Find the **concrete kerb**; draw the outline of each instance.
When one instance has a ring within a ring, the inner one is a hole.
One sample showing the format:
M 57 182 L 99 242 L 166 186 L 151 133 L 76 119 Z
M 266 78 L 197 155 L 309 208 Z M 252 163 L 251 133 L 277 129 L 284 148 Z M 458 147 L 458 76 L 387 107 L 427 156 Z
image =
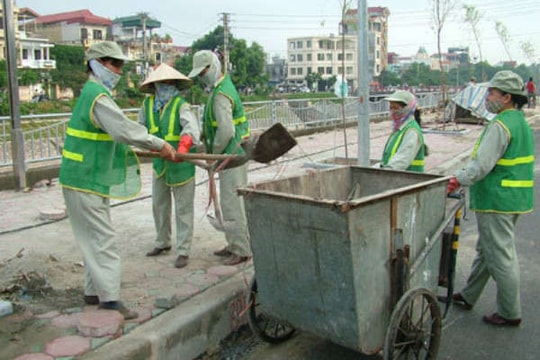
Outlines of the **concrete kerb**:
M 254 273 L 252 264 L 241 268 L 239 272 L 217 285 L 187 300 L 167 313 L 135 328 L 131 332 L 80 357 L 85 360 L 118 359 L 146 360 L 151 359 L 193 359 L 212 347 L 218 345 L 219 341 L 246 323 L 247 319 L 245 312 L 249 290 L 249 283 Z M 231 307 L 233 311 L 235 316 L 231 316 Z

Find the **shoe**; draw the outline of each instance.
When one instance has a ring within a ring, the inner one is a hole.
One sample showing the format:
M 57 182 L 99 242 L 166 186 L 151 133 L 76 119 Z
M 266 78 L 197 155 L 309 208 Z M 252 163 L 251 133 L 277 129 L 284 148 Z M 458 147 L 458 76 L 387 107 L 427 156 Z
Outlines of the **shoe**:
M 222 249 L 214 252 L 214 255 L 218 256 L 227 257 L 231 256 L 233 254 L 226 248 L 228 247 L 226 247 Z
M 151 257 L 159 255 L 164 252 L 167 252 L 171 250 L 171 246 L 167 246 L 169 247 L 162 248 L 158 248 L 156 247 L 152 250 L 146 253 L 146 256 Z
M 454 293 L 452 297 L 453 297 L 453 302 L 465 310 L 470 310 L 474 307 L 468 303 L 462 296 L 461 293 Z
M 108 310 L 115 310 L 121 313 L 123 316 L 125 320 L 129 320 L 137 318 L 139 316 L 137 312 L 131 310 L 125 307 L 123 303 L 119 301 L 111 301 L 109 302 L 101 302 L 98 307 L 99 309 Z
M 188 262 L 188 256 L 183 255 L 179 255 L 176 260 L 175 263 L 175 267 L 178 268 L 182 268 L 186 266 L 187 266 Z
M 99 303 L 99 297 L 95 295 L 84 295 L 84 303 L 87 305 L 98 305 Z
M 521 322 L 521 318 L 515 319 L 507 319 L 502 317 L 496 313 L 491 314 L 493 315 L 489 315 L 483 316 L 483 321 L 489 324 L 497 326 L 519 326 Z
M 250 257 L 248 256 L 239 256 L 235 254 L 231 253 L 231 255 L 224 261 L 224 265 L 232 266 L 235 265 L 239 264 L 246 261 L 250 259 Z

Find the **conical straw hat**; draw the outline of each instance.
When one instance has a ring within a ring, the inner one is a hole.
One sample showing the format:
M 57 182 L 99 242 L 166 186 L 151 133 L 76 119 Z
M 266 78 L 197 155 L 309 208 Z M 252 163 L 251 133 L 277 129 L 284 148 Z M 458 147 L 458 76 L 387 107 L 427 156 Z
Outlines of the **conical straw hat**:
M 162 63 L 153 71 L 152 71 L 139 87 L 142 92 L 153 93 L 155 90 L 154 86 L 152 86 L 153 83 L 168 80 L 176 80 L 176 84 L 179 89 L 184 89 L 190 87 L 192 84 L 192 80 L 180 72 L 176 70 L 170 66 L 166 64 Z

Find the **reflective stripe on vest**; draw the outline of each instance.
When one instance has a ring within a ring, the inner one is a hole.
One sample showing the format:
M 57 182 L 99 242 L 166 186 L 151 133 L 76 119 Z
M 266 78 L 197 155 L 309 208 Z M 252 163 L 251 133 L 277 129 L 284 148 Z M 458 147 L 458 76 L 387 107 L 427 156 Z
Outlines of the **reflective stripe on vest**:
M 167 103 L 167 104 L 163 110 L 164 112 L 168 106 L 172 106 L 172 109 L 170 113 L 170 117 L 168 122 L 169 126 L 167 133 L 164 137 L 164 140 L 168 142 L 179 141 L 181 135 L 175 135 L 174 133 L 175 119 L 175 115 L 178 111 L 178 106 L 181 100 L 181 97 L 176 97 L 172 103 L 171 102 Z M 159 127 L 156 126 L 153 108 L 154 101 L 148 101 L 150 108 L 150 116 L 149 120 L 150 126 L 149 133 L 154 134 L 159 131 Z
M 390 154 L 389 159 L 390 160 L 394 156 L 398 149 L 401 142 L 402 137 L 405 135 L 406 131 L 403 131 L 398 137 L 395 142 Z M 425 161 L 423 159 L 421 160 L 416 160 L 416 159 L 412 161 L 411 166 L 423 166 L 425 165 Z
M 74 129 L 70 127 L 68 127 L 65 134 L 75 137 L 89 140 L 100 141 L 112 141 L 112 137 L 109 134 L 105 133 L 96 133 L 80 130 Z

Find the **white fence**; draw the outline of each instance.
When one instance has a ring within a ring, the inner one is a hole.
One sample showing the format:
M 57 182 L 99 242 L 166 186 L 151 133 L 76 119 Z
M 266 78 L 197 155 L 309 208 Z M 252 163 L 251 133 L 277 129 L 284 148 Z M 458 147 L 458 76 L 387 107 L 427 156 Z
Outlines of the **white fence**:
M 297 130 L 331 125 L 342 121 L 341 99 L 335 98 L 319 98 L 321 99 L 281 100 L 258 102 L 244 102 L 247 118 L 253 131 L 258 131 L 266 129 L 276 122 L 280 122 L 290 130 Z M 29 115 L 20 117 L 23 127 L 25 157 L 25 163 L 32 163 L 60 159 L 66 129 L 71 113 L 61 114 Z M 10 117 L 0 117 L 0 140 L 0 167 L 12 165 L 11 135 L 9 126 Z M 344 99 L 344 111 L 347 122 L 357 120 L 359 103 L 357 97 Z M 424 109 L 436 107 L 439 103 L 440 93 L 418 94 L 419 105 Z M 369 102 L 371 117 L 382 116 L 388 112 L 388 104 L 381 100 Z M 202 118 L 203 108 L 199 106 L 192 106 L 199 119 Z M 127 109 L 123 111 L 129 116 L 137 113 L 139 109 Z M 36 129 L 31 127 L 37 125 Z

